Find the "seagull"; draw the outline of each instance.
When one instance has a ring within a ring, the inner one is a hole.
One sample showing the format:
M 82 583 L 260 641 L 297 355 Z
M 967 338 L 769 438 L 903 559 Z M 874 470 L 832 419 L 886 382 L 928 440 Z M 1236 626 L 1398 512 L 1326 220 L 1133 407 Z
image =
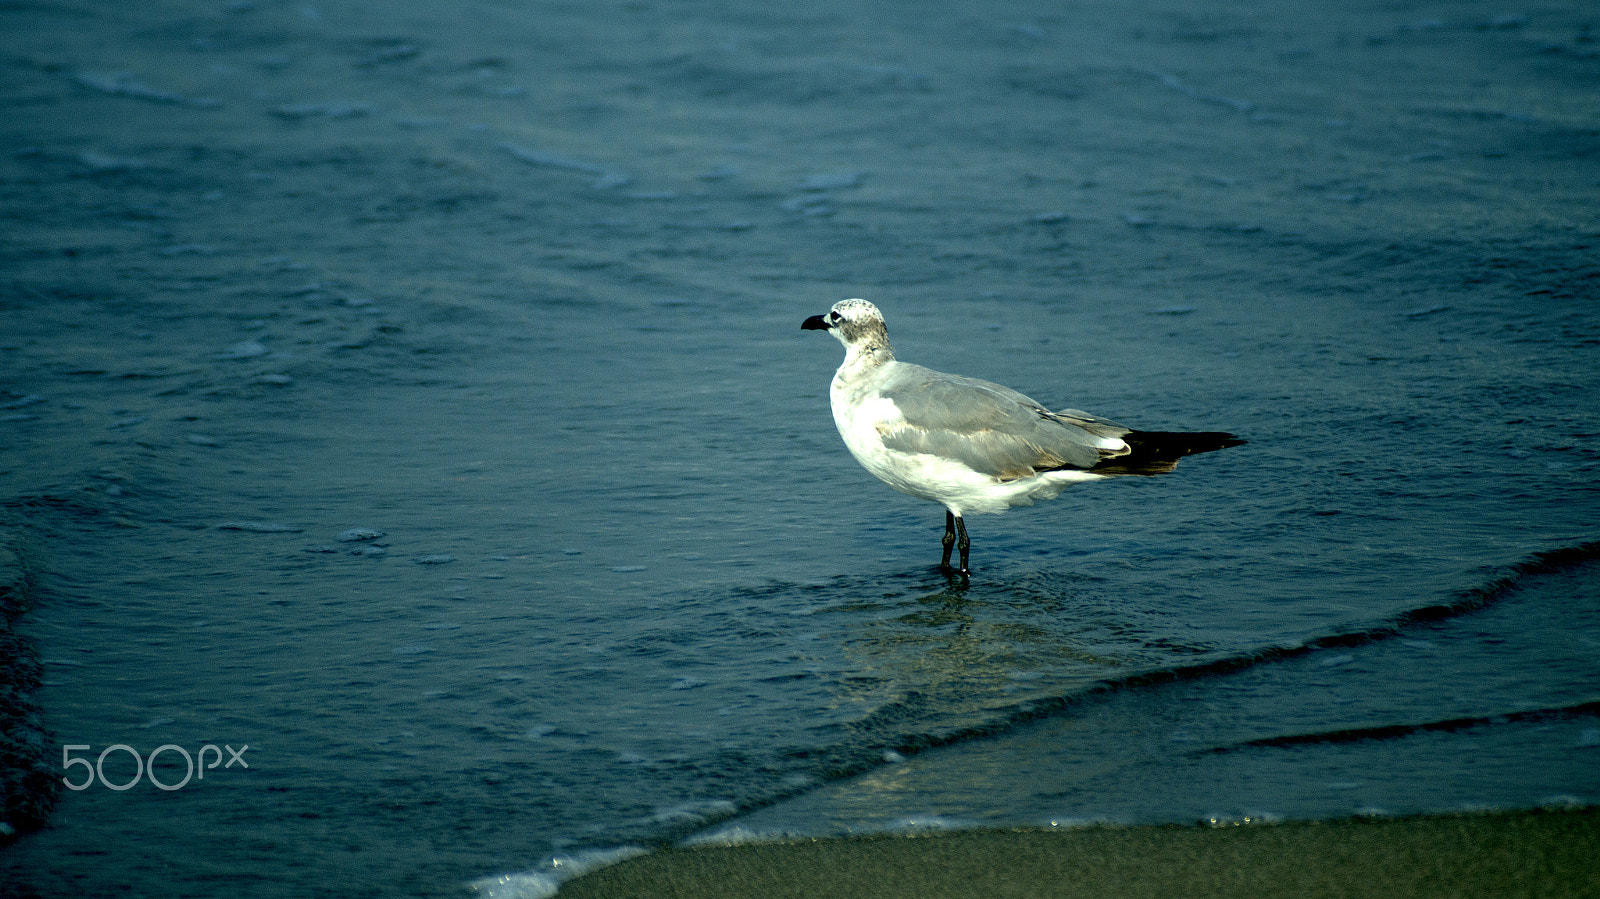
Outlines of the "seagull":
M 895 359 L 882 313 L 864 299 L 846 299 L 802 323 L 802 330 L 827 330 L 843 344 L 847 355 L 831 381 L 830 396 L 834 421 L 849 451 L 866 470 L 899 492 L 942 504 L 947 512 L 940 571 L 969 577 L 969 540 L 963 519 L 966 513 L 995 513 L 1055 497 L 1071 484 L 1129 475 L 1154 475 L 1172 471 L 1181 457 L 1241 445 L 1246 441 L 1226 432 L 1143 432 L 1073 408 L 1053 412 L 1029 397 L 996 383 L 939 372 Z M 952 546 L 959 549 L 960 568 L 951 568 Z

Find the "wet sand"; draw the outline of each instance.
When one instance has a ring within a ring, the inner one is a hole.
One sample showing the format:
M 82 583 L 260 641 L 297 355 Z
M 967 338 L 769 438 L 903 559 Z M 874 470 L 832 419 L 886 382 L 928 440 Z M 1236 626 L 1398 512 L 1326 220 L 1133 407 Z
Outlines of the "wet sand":
M 861 899 L 943 899 L 950 897 L 1049 897 L 1364 896 L 1404 897 L 1529 896 L 1600 896 L 1600 810 L 1583 810 L 1316 822 L 1214 829 L 1176 826 L 1045 831 L 990 831 L 919 836 L 892 836 L 676 850 L 622 862 L 571 882 L 560 893 L 570 899 L 786 897 L 846 896 Z

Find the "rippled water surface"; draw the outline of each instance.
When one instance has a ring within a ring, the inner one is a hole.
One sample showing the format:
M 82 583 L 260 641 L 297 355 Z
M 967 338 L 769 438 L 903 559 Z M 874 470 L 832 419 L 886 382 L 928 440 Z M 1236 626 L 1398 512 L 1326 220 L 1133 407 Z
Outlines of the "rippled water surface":
M 679 840 L 953 824 L 1267 819 L 1600 801 L 1600 598 L 1597 593 L 1600 115 L 1592 94 L 1600 58 L 1582 5 L 1554 3 L 1520 14 L 1486 4 L 1196 8 L 1136 1 L 1106 4 L 612 4 L 279 3 L 27 4 L 0 9 L 6 44 L 0 180 L 0 503 L 35 575 L 34 607 L 18 624 L 42 656 L 50 764 L 113 747 L 250 748 L 181 788 L 65 789 L 49 825 L 2 851 L 5 878 L 43 895 L 458 895 L 478 877 L 537 868 L 551 853 Z M 975 575 L 963 586 L 935 572 L 942 510 L 887 490 L 854 464 L 833 430 L 825 394 L 840 347 L 798 324 L 846 295 L 881 305 L 901 359 L 991 380 L 1148 429 L 1232 430 L 1249 444 L 1186 461 L 1173 475 L 1082 486 L 1045 505 L 970 519 Z M 136 777 L 130 753 L 105 757 L 104 781 Z M 154 769 L 170 784 L 185 771 L 171 750 Z

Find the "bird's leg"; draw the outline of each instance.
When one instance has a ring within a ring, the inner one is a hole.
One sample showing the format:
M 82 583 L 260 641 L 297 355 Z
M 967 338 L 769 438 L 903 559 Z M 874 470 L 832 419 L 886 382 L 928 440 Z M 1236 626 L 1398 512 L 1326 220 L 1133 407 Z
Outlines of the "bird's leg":
M 960 566 L 959 573 L 963 575 L 969 574 L 969 553 L 970 541 L 961 516 L 954 516 L 954 523 L 957 535 L 957 545 L 960 557 Z
M 951 572 L 950 563 L 952 548 L 956 541 L 956 520 L 955 514 L 947 510 L 946 519 L 946 529 L 941 541 L 943 550 L 940 566 L 940 571 Z

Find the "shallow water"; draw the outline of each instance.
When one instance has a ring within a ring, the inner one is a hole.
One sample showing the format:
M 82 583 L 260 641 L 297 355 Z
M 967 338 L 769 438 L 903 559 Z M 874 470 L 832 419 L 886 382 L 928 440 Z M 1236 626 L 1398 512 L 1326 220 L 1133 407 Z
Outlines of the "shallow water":
M 40 700 L 59 747 L 249 746 L 245 760 L 181 787 L 65 790 L 50 826 L 4 850 L 5 876 L 44 895 L 456 894 L 477 877 L 535 868 L 549 853 L 706 834 L 868 830 L 918 822 L 1006 823 L 1302 817 L 1596 801 L 1600 652 L 1592 548 L 1517 572 L 1515 564 L 1597 540 L 1596 201 L 1600 199 L 1595 43 L 1576 3 L 1513 15 L 1496 6 L 1248 7 L 1206 14 L 1157 3 L 1009 8 L 838 4 L 779 10 L 684 3 L 393 5 L 380 21 L 355 4 L 35 4 L 0 11 L 8 43 L 0 185 L 7 276 L 0 321 L 0 492 L 39 574 L 35 608 L 21 623 L 48 665 Z M 943 515 L 874 482 L 850 460 L 830 423 L 825 390 L 840 349 L 798 324 L 846 295 L 883 306 L 900 357 L 1148 428 L 1234 430 L 1250 444 L 1185 462 L 1174 475 L 1082 487 L 1039 507 L 972 519 L 974 579 L 958 589 L 933 572 Z M 115 785 L 136 773 L 121 751 L 103 765 Z

